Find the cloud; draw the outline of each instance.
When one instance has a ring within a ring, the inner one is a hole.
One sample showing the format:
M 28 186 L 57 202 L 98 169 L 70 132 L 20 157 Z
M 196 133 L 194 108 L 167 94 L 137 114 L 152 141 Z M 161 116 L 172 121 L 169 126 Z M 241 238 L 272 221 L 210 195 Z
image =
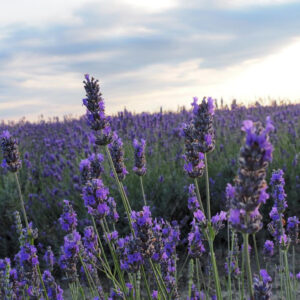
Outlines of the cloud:
M 250 61 L 260 61 L 292 44 L 295 38 L 300 36 L 300 4 L 280 1 L 224 1 L 196 1 L 154 1 L 151 7 L 148 1 L 110 1 L 109 6 L 106 1 L 68 1 L 64 4 L 60 1 L 43 1 L 44 5 L 39 7 L 41 1 L 28 0 L 27 6 L 21 6 L 24 14 L 11 14 L 13 6 L 8 3 L 0 13 L 1 22 L 0 83 L 0 118 L 7 119 L 36 112 L 64 114 L 70 111 L 74 113 L 84 113 L 80 101 L 84 94 L 81 82 L 83 73 L 90 73 L 102 79 L 103 88 L 111 102 L 110 112 L 113 112 L 125 106 L 139 110 L 157 108 L 161 101 L 167 108 L 186 103 L 186 96 L 194 92 L 204 93 L 220 87 L 225 91 L 224 83 L 234 79 Z M 13 103 L 19 103 L 21 110 L 1 109 L 1 103 Z M 32 99 L 37 99 L 40 104 L 29 104 Z M 175 97 L 176 101 L 164 97 Z M 30 111 L 31 105 L 36 107 Z

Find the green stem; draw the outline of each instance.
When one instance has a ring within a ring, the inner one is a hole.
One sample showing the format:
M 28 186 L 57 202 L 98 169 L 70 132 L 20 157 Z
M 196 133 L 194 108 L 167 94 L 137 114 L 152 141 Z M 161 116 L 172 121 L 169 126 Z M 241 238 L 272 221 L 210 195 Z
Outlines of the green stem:
M 158 270 L 157 266 L 154 264 L 153 263 L 151 259 L 150 258 L 150 263 L 155 275 L 156 279 L 157 282 L 161 290 L 162 294 L 165 300 L 167 298 L 168 294 L 168 292 L 165 285 L 163 278 L 162 278 L 160 270 Z
M 86 267 L 86 265 L 83 260 L 81 254 L 79 254 L 79 258 L 84 270 L 89 286 L 91 290 L 91 292 L 93 295 L 94 298 L 95 296 L 94 292 L 97 291 L 98 294 L 98 291 L 95 284 L 93 279 L 90 273 Z M 98 296 L 100 297 L 99 293 Z
M 151 300 L 152 298 L 150 289 L 146 275 L 145 271 L 143 266 L 141 266 L 142 275 L 143 277 L 146 288 L 148 299 Z
M 260 269 L 261 271 L 260 264 L 258 254 L 257 244 L 256 241 L 256 237 L 255 233 L 252 235 L 254 247 L 255 252 L 256 266 L 257 264 L 258 273 L 261 280 Z
M 93 216 L 91 217 L 92 219 L 93 225 L 96 233 L 99 244 L 101 251 L 102 256 L 103 254 L 104 261 L 101 259 L 103 266 L 104 266 L 106 275 L 111 278 L 114 284 L 114 285 L 116 289 L 116 285 L 117 286 L 121 288 L 120 284 L 119 283 L 112 272 L 111 268 L 108 261 L 105 253 L 104 248 L 101 241 L 97 228 L 95 221 Z M 108 272 L 109 274 L 106 273 Z
M 242 264 L 241 279 L 241 286 L 242 284 L 241 292 L 242 296 L 241 299 L 244 300 L 244 296 L 245 286 L 244 282 L 245 276 L 245 251 L 242 251 Z
M 192 291 L 193 280 L 194 268 L 194 262 L 192 258 L 189 263 L 189 267 L 188 280 L 188 293 L 189 299 L 191 299 Z
M 286 286 L 287 291 L 288 299 L 292 299 L 292 290 L 290 276 L 289 267 L 288 263 L 287 250 L 284 250 L 283 252 L 285 268 L 284 267 L 285 271 L 285 273 L 287 288 Z
M 197 284 L 197 288 L 199 292 L 201 289 L 200 281 L 199 270 L 199 262 L 198 260 L 200 259 L 196 258 L 196 270 Z
M 20 184 L 19 181 L 17 172 L 13 173 L 15 174 L 16 184 L 17 182 L 17 187 L 19 195 L 21 207 L 23 215 L 25 222 L 26 227 L 28 231 L 28 235 L 29 233 L 29 225 L 26 212 L 25 208 L 24 203 L 23 197 Z
M 207 214 L 208 222 L 212 221 L 211 220 L 211 216 L 210 201 L 210 196 L 209 179 L 208 169 L 207 156 L 205 152 L 204 156 L 205 162 L 205 172 L 206 188 L 206 194 L 207 210 Z
M 221 288 L 219 278 L 218 272 L 215 255 L 214 253 L 213 242 L 210 237 L 208 240 L 210 252 L 210 254 L 212 262 L 213 271 L 214 279 L 216 287 L 217 298 L 218 300 L 222 300 Z
M 135 235 L 132 224 L 131 215 L 131 210 L 129 202 L 127 197 L 123 186 L 119 179 L 114 166 L 113 162 L 108 146 L 105 146 L 107 156 L 109 160 L 110 166 L 113 172 L 115 180 L 116 181 L 123 204 L 124 207 L 126 212 L 129 223 L 130 228 L 133 235 L 134 237 Z
M 283 267 L 282 256 L 282 252 L 280 248 L 280 247 L 279 245 L 280 265 L 280 287 L 281 295 L 281 299 L 284 299 L 283 294 L 283 273 L 282 275 L 283 271 Z
M 248 282 L 248 288 L 250 296 L 250 299 L 252 300 L 254 299 L 254 295 L 253 284 L 251 268 L 250 261 L 250 257 L 248 248 L 249 244 L 249 234 L 245 234 L 244 232 L 243 236 L 244 244 L 244 250 L 246 261 L 245 259 L 246 265 L 247 274 Z
M 231 244 L 230 241 L 230 236 L 229 231 L 230 233 L 230 226 L 228 222 L 228 229 L 229 247 L 229 255 L 228 272 L 228 279 L 229 295 L 229 299 L 232 300 L 232 291 L 231 276 L 231 272 L 232 258 L 234 243 L 234 233 L 232 230 Z
M 125 295 L 127 290 L 125 283 L 125 281 L 123 275 L 123 274 L 120 268 L 119 263 L 116 257 L 116 254 L 110 241 L 108 238 L 103 221 L 101 219 L 100 223 L 103 231 L 105 235 L 106 240 L 110 250 L 113 260 L 115 267 L 119 276 L 120 282 L 121 280 L 122 289 L 124 293 Z
M 296 300 L 297 292 L 297 285 L 295 267 L 295 247 L 293 244 L 292 249 L 292 256 L 293 272 L 293 283 L 294 297 Z
M 199 187 L 198 182 L 196 177 L 194 180 L 194 182 L 196 189 L 197 198 L 201 209 L 203 213 L 205 213 L 203 205 L 201 198 L 200 191 L 199 192 Z
M 147 206 L 147 205 L 144 189 L 142 176 L 139 176 L 140 180 L 140 183 L 143 197 L 144 205 Z
M 42 284 L 43 290 L 46 300 L 49 300 L 47 292 L 42 276 L 39 266 L 38 264 L 37 266 L 38 274 Z

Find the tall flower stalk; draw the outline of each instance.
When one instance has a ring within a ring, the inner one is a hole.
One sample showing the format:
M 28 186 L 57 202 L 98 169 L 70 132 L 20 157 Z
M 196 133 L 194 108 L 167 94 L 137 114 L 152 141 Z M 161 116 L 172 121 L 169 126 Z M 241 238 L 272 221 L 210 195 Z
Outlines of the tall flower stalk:
M 242 130 L 246 133 L 245 145 L 240 149 L 239 166 L 238 174 L 235 180 L 234 195 L 231 201 L 230 217 L 230 221 L 234 229 L 242 233 L 244 244 L 244 254 L 247 273 L 249 294 L 251 299 L 254 299 L 254 294 L 250 261 L 250 257 L 248 249 L 249 241 L 249 234 L 254 234 L 262 228 L 262 217 L 259 212 L 260 205 L 265 203 L 269 196 L 266 192 L 267 184 L 265 179 L 266 175 L 267 167 L 272 158 L 273 147 L 269 141 L 269 134 L 274 128 L 269 118 L 267 118 L 265 129 L 259 122 L 255 123 L 249 120 L 243 122 Z
M 203 98 L 202 103 L 198 104 L 198 98 L 194 96 L 194 102 L 192 103 L 193 109 L 193 118 L 191 123 L 184 126 L 183 130 L 185 139 L 185 153 L 184 157 L 186 162 L 184 168 L 187 174 L 194 179 L 198 201 L 203 214 L 205 213 L 200 194 L 197 178 L 202 176 L 205 171 L 206 191 L 206 212 L 207 220 L 206 227 L 202 229 L 208 242 L 216 290 L 218 300 L 222 299 L 220 282 L 213 244 L 215 238 L 216 232 L 215 232 L 211 222 L 210 196 L 209 181 L 207 157 L 207 153 L 213 151 L 215 147 L 215 135 L 213 126 L 214 102 L 212 98 Z

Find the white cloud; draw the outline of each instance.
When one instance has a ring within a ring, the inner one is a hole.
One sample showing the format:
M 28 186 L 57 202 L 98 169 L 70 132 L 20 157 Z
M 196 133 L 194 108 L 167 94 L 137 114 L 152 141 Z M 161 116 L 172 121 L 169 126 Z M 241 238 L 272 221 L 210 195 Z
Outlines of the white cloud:
M 1 1 L 0 20 L 0 26 L 5 26 L 10 25 L 21 24 L 44 26 L 50 23 L 74 23 L 80 20 L 73 15 L 74 11 L 87 2 L 83 0 L 63 0 L 65 1 L 57 0 L 12 0 L 8 1 Z

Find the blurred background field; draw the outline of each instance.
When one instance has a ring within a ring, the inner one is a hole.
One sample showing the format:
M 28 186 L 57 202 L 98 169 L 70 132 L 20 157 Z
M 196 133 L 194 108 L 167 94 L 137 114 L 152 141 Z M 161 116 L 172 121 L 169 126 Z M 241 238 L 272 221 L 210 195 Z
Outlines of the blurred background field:
M 55 118 L 47 121 L 42 119 L 37 123 L 32 123 L 22 120 L 17 123 L 0 123 L 0 131 L 7 129 L 18 139 L 23 165 L 20 171 L 21 184 L 25 200 L 28 217 L 39 230 L 39 247 L 42 253 L 49 244 L 58 253 L 63 237 L 58 221 L 62 208 L 63 198 L 72 202 L 80 220 L 79 229 L 89 222 L 81 196 L 81 182 L 79 168 L 80 161 L 90 155 L 95 150 L 104 154 L 104 172 L 101 176 L 116 200 L 118 213 L 123 217 L 124 213 L 117 189 L 108 170 L 108 165 L 103 149 L 97 147 L 93 150 L 94 136 L 87 126 L 85 118 L 73 119 L 67 117 L 62 120 Z M 132 172 L 133 162 L 133 154 L 132 139 L 146 138 L 147 173 L 144 178 L 144 182 L 146 197 L 155 217 L 163 216 L 168 220 L 179 220 L 183 237 L 191 220 L 187 209 L 188 187 L 192 182 L 183 171 L 183 160 L 184 142 L 181 129 L 183 123 L 191 120 L 191 112 L 183 108 L 175 112 L 162 111 L 151 114 L 147 113 L 133 114 L 126 110 L 113 116 L 111 120 L 112 128 L 117 131 L 124 143 L 126 166 L 129 173 L 124 182 L 132 207 L 138 210 L 142 207 L 143 201 L 140 190 L 139 178 Z M 218 102 L 214 123 L 216 134 L 216 150 L 208 155 L 212 210 L 213 214 L 221 209 L 226 210 L 225 188 L 228 183 L 232 183 L 238 167 L 239 150 L 243 142 L 243 134 L 240 129 L 243 121 L 247 119 L 265 122 L 266 117 L 270 116 L 276 129 L 271 135 L 271 141 L 274 147 L 273 161 L 269 168 L 269 176 L 273 169 L 283 168 L 285 174 L 287 198 L 289 206 L 286 216 L 300 215 L 300 167 L 298 159 L 300 158 L 300 122 L 300 104 L 275 103 L 271 106 L 263 106 L 258 103 L 251 107 L 238 106 L 234 101 L 230 107 L 224 107 Z M 20 208 L 13 174 L 6 174 L 2 168 L 0 174 L 0 256 L 10 256 L 17 252 L 17 235 L 13 223 L 13 211 Z M 273 202 L 270 198 L 262 209 L 264 225 L 270 222 L 269 213 Z M 258 243 L 269 236 L 265 226 L 257 235 Z M 215 243 L 223 243 L 226 239 L 226 233 L 221 233 Z M 127 229 L 125 218 L 120 218 L 124 224 L 119 224 L 121 232 Z M 205 199 L 204 178 L 200 178 L 200 187 Z

